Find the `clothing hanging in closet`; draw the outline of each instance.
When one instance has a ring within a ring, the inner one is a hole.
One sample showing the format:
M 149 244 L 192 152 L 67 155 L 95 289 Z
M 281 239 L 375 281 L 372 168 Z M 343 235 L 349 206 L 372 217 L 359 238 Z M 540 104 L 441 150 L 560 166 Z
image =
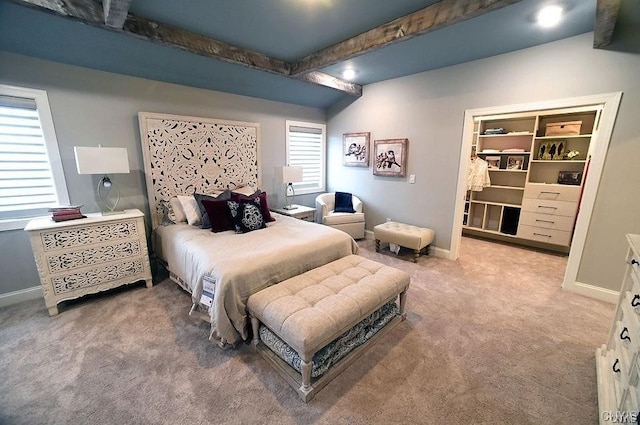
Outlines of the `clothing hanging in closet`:
M 468 169 L 467 190 L 478 191 L 482 191 L 484 187 L 488 187 L 491 184 L 489 175 L 488 164 L 486 161 L 479 157 L 473 157 Z

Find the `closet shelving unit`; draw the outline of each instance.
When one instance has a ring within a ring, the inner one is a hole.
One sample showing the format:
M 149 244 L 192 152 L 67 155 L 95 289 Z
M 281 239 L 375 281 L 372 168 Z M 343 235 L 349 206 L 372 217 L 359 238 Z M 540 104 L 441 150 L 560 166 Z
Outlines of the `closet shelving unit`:
M 596 107 L 581 107 L 554 110 L 532 111 L 480 117 L 475 118 L 472 149 L 472 158 L 476 156 L 492 164 L 489 170 L 491 185 L 480 191 L 468 191 L 465 204 L 463 231 L 484 236 L 524 243 L 542 244 L 552 249 L 566 250 L 570 245 L 593 135 L 599 118 L 600 109 Z M 547 135 L 547 126 L 567 122 L 581 122 L 579 134 Z M 578 184 L 559 184 L 559 172 L 568 172 L 580 176 Z M 503 128 L 506 134 L 485 134 L 487 129 Z M 580 151 L 579 155 L 569 160 L 565 154 L 571 151 Z M 551 146 L 554 156 L 548 155 Z

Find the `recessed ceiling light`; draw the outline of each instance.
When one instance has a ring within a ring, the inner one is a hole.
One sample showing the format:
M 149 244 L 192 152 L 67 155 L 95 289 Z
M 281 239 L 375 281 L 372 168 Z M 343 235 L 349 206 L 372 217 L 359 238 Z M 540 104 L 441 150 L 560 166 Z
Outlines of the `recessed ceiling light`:
M 556 25 L 560 22 L 562 15 L 563 9 L 559 6 L 548 6 L 542 9 L 541 9 L 537 16 L 538 24 L 544 27 L 551 27 Z
M 351 80 L 355 78 L 356 74 L 355 70 L 351 69 L 345 69 L 342 74 L 343 78 L 347 80 Z

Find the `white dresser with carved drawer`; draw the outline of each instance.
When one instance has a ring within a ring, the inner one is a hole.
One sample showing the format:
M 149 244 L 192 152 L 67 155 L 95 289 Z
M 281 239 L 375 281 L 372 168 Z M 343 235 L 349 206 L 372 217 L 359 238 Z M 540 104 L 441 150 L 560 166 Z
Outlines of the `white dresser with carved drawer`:
M 626 236 L 629 246 L 626 260 L 627 264 L 614 317 L 607 343 L 596 350 L 596 361 L 599 411 L 601 424 L 629 422 L 636 423 L 639 417 L 640 403 L 640 298 L 640 235 L 630 235 Z
M 153 286 L 148 253 L 143 212 L 133 209 L 115 215 L 87 214 L 87 218 L 54 223 L 49 217 L 31 220 L 24 229 L 29 235 L 44 295 L 45 303 L 50 316 L 58 314 L 57 303 L 135 282 L 145 280 L 147 288 Z

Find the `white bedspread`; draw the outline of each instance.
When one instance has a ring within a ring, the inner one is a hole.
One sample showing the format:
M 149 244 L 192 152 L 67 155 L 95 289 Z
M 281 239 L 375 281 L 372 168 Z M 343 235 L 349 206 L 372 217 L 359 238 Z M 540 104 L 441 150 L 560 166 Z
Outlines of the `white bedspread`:
M 234 344 L 247 337 L 246 302 L 249 296 L 271 285 L 358 251 L 358 246 L 348 234 L 332 228 L 272 213 L 276 221 L 267 224 L 267 228 L 243 234 L 237 234 L 232 231 L 217 233 L 184 224 L 160 226 L 156 229 L 156 254 L 168 264 L 169 270 L 185 282 L 191 291 L 194 303 L 198 303 L 201 297 L 203 276 L 209 276 L 216 281 L 215 296 L 210 310 L 211 322 L 211 336 L 224 344 Z

